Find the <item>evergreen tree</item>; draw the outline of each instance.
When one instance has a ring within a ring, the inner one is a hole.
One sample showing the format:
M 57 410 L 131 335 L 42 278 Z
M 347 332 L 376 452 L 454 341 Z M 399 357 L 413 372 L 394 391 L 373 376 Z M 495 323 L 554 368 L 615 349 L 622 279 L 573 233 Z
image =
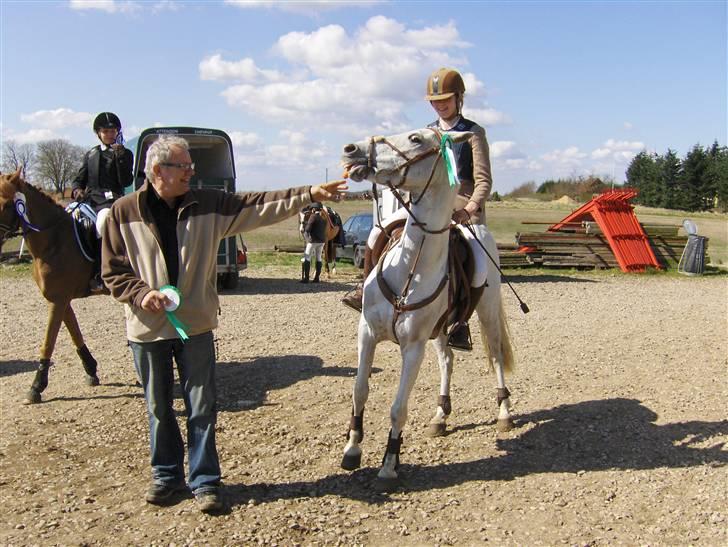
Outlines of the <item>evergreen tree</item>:
M 712 200 L 706 180 L 706 171 L 709 164 L 708 155 L 701 145 L 696 144 L 686 156 L 682 163 L 682 175 L 680 178 L 677 208 L 689 211 L 698 211 L 707 210 L 712 207 Z
M 679 184 L 681 167 L 681 163 L 675 151 L 668 149 L 667 153 L 658 160 L 659 168 L 660 186 L 662 193 L 659 206 L 664 208 L 675 209 L 678 201 Z
M 632 160 L 626 171 L 626 181 L 625 186 L 636 189 L 639 193 L 634 202 L 648 206 L 658 206 L 660 194 L 658 171 L 655 154 L 651 154 L 646 151 L 641 151 Z
M 705 172 L 705 185 L 709 190 L 712 197 L 711 207 L 716 207 L 723 212 L 728 212 L 728 147 L 720 147 L 716 141 L 712 146 L 708 153 L 708 166 Z

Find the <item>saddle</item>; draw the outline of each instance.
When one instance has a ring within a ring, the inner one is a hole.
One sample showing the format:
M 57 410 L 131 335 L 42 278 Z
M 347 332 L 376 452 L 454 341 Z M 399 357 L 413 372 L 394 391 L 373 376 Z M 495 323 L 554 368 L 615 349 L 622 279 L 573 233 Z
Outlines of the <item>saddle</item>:
M 459 229 L 454 224 L 449 231 L 448 273 L 446 279 L 448 295 L 448 304 L 447 308 L 436 324 L 430 336 L 433 339 L 446 332 L 454 323 L 466 321 L 470 318 L 483 291 L 483 287 L 470 287 L 475 271 L 475 262 L 471 247 Z M 374 244 L 371 255 L 371 266 L 376 266 L 391 248 L 395 246 L 401 237 L 406 221 L 403 219 L 394 221 L 383 230 Z M 385 295 L 395 308 L 399 307 L 395 299 L 401 295 L 395 295 L 387 288 L 381 276 L 381 268 L 377 268 L 377 280 Z M 433 298 L 423 301 L 419 307 L 428 304 Z M 440 290 L 431 296 L 436 297 Z
M 81 203 L 73 202 L 66 207 L 66 211 L 70 213 L 74 221 L 73 226 L 74 236 L 81 252 L 85 259 L 91 262 L 97 262 L 100 258 L 98 251 L 98 237 L 96 231 L 96 213 L 87 203 Z

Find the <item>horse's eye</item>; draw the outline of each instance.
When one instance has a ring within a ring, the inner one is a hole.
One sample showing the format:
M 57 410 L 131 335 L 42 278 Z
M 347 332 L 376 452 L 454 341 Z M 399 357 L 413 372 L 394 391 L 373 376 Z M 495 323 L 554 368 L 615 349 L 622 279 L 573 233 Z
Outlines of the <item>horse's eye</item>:
M 421 135 L 417 133 L 412 133 L 409 137 L 410 142 L 414 144 L 421 144 L 423 141 Z

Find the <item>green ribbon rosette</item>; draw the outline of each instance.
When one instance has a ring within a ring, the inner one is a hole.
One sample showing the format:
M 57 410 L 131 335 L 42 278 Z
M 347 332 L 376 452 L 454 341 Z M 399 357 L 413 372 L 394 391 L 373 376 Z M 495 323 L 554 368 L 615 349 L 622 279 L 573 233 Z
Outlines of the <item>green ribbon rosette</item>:
M 173 325 L 179 336 L 184 342 L 189 338 L 185 331 L 185 325 L 178 319 L 174 313 L 182 304 L 182 296 L 179 290 L 175 287 L 171 285 L 165 285 L 159 289 L 168 299 L 170 302 L 165 305 L 165 312 L 168 320 Z
M 452 188 L 461 183 L 460 182 L 457 173 L 457 166 L 453 150 L 452 149 L 453 141 L 450 135 L 446 133 L 442 135 L 440 152 L 444 160 L 447 170 L 449 183 Z

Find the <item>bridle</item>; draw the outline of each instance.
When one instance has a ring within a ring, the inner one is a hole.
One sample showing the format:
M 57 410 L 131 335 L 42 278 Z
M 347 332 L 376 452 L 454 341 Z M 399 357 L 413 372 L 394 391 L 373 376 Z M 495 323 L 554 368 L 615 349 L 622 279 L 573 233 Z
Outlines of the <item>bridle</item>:
M 380 173 L 399 173 L 399 183 L 395 185 L 389 180 L 385 183 L 395 198 L 413 220 L 413 225 L 430 234 L 440 234 L 450 229 L 450 223 L 441 229 L 433 230 L 426 228 L 426 223 L 419 221 L 409 205 L 417 205 L 424 196 L 429 188 L 441 158 L 441 149 L 440 142 L 443 134 L 437 129 L 432 127 L 426 127 L 436 135 L 438 144 L 433 146 L 410 158 L 386 138 L 382 136 L 370 137 L 366 159 L 367 168 L 372 172 L 376 172 L 376 146 L 379 142 L 389 147 L 399 156 L 404 159 L 403 163 L 390 169 L 377 171 Z M 399 189 L 405 184 L 408 171 L 410 166 L 436 153 L 436 158 L 432 166 L 430 174 L 422 191 L 415 200 L 405 201 Z M 377 223 L 380 229 L 382 228 L 379 212 L 378 194 L 376 190 L 376 183 L 372 184 L 372 193 L 377 205 Z

